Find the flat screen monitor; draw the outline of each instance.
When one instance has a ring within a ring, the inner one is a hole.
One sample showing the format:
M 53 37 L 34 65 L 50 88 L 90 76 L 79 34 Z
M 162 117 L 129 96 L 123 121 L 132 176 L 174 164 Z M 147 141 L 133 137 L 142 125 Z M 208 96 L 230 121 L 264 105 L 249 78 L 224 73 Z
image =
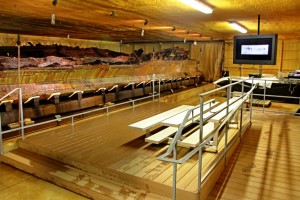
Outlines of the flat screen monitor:
M 248 64 L 271 65 L 276 65 L 277 46 L 277 42 L 278 38 L 277 34 L 265 34 L 261 35 L 255 35 L 239 36 L 235 36 L 234 39 L 233 63 L 236 64 Z

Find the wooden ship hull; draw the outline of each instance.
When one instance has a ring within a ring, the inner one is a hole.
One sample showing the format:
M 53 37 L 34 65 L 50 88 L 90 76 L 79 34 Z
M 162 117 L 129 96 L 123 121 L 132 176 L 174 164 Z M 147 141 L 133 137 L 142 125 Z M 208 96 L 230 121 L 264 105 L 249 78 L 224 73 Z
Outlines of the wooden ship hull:
M 24 118 L 36 119 L 98 106 L 144 96 L 149 96 L 153 90 L 152 80 L 154 77 L 156 90 L 160 79 L 161 88 L 161 92 L 171 92 L 188 87 L 193 87 L 201 84 L 204 80 L 203 74 L 197 69 L 197 62 L 193 60 L 186 60 L 181 51 L 170 58 L 170 51 L 162 52 L 158 54 L 144 55 L 138 51 L 134 53 L 134 56 L 108 51 L 101 51 L 93 49 L 86 49 L 59 47 L 51 47 L 43 47 L 27 48 L 23 54 L 24 58 L 20 58 L 20 70 L 17 70 L 18 66 L 17 58 L 2 56 L 0 60 L 1 71 L 0 80 L 0 96 L 3 96 L 15 88 L 21 87 L 24 105 Z M 12 94 L 5 100 L 1 102 L 2 125 L 7 125 L 18 121 L 18 94 Z M 16 56 L 13 51 L 9 49 L 5 49 L 6 53 L 12 56 Z M 27 56 L 36 56 L 35 58 Z

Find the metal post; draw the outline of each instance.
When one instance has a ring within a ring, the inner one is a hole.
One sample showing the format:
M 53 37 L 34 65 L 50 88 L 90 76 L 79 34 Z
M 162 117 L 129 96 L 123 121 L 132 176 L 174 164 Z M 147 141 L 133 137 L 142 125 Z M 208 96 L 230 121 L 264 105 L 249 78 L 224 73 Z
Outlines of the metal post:
M 173 184 L 172 199 L 175 200 L 176 200 L 176 190 L 177 174 L 177 163 L 174 162 L 173 165 Z M 173 150 L 173 159 L 175 160 L 177 159 L 177 155 L 176 146 L 177 146 L 176 144 Z
M 199 200 L 201 196 L 201 192 L 202 178 L 202 148 L 200 148 L 199 151 L 198 162 L 199 160 L 198 165 L 198 170 L 200 170 L 200 172 L 198 172 L 198 184 L 199 198 Z
M 1 111 L 0 114 L 0 153 L 3 154 L 3 150 L 2 143 L 3 142 L 2 137 L 2 124 Z
M 224 158 L 225 162 L 224 163 L 224 168 L 226 166 L 227 162 L 227 155 L 228 141 L 228 133 L 229 127 L 228 129 L 229 125 L 229 119 L 226 123 L 225 134 L 225 139 L 224 154 Z
M 252 110 L 253 96 L 253 92 L 255 91 L 252 91 L 251 95 L 250 93 L 250 123 L 252 123 Z M 252 76 L 252 87 L 254 84 L 254 79 Z
M 242 127 L 243 115 L 243 104 L 242 104 L 240 116 L 240 125 L 239 136 L 241 142 L 242 131 Z M 244 94 L 244 82 L 242 82 L 242 97 Z
M 74 124 L 74 116 L 72 116 L 71 119 L 71 126 L 75 125 Z
M 159 81 L 158 92 L 158 102 L 160 102 L 160 98 L 161 86 L 161 82 L 160 84 L 161 79 L 159 77 Z
M 200 120 L 199 125 L 200 123 L 200 130 L 199 139 L 200 145 L 203 141 L 203 108 L 204 98 L 201 94 L 200 99 Z M 201 188 L 202 171 L 202 148 L 199 149 L 198 166 L 198 188 L 199 194 L 200 196 Z
M 153 84 L 152 93 L 152 99 L 154 103 L 154 98 L 155 86 L 155 82 L 154 77 L 155 79 L 155 74 L 153 74 L 152 77 L 152 86 Z
M 266 80 L 263 82 L 265 82 L 264 85 L 264 90 L 263 103 L 263 114 L 265 110 L 265 103 L 266 97 L 265 99 L 266 95 Z
M 23 112 L 22 97 L 22 90 L 23 89 L 19 88 L 19 108 L 20 118 L 21 130 L 22 140 L 26 139 L 25 138 L 24 131 L 24 127 Z

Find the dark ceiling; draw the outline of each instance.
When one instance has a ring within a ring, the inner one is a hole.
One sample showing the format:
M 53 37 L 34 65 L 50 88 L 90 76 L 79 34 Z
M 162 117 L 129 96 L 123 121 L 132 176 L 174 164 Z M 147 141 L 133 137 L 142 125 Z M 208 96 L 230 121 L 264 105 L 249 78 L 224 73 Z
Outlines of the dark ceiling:
M 278 33 L 280 38 L 293 39 L 300 39 L 300 0 L 294 0 L 210 0 L 202 1 L 214 8 L 212 14 L 204 14 L 184 4 L 178 0 L 64 0 L 20 0 L 6 1 L 2 0 L 0 3 L 1 10 L 0 19 L 0 33 L 6 33 L 26 35 L 51 36 L 64 38 L 68 37 L 82 39 L 101 40 L 129 42 L 184 41 L 184 38 L 191 40 L 231 39 L 235 35 L 241 34 L 234 30 L 229 26 L 228 21 L 236 21 L 248 29 L 248 34 L 257 34 L 258 24 L 258 15 L 260 15 L 260 34 Z M 51 14 L 55 14 L 55 25 L 51 24 Z M 141 36 L 142 29 L 144 29 L 144 36 Z M 57 3 L 54 7 L 53 3 Z

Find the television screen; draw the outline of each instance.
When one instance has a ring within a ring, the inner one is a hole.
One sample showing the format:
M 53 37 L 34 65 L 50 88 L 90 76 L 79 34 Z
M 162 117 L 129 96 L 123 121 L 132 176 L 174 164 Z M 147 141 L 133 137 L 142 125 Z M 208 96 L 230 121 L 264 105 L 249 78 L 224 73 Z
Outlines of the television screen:
M 255 35 L 239 36 L 235 36 L 234 39 L 234 48 L 233 63 L 236 64 L 250 64 L 271 65 L 275 65 L 276 63 L 277 45 L 277 34 L 274 34 L 270 35 Z

